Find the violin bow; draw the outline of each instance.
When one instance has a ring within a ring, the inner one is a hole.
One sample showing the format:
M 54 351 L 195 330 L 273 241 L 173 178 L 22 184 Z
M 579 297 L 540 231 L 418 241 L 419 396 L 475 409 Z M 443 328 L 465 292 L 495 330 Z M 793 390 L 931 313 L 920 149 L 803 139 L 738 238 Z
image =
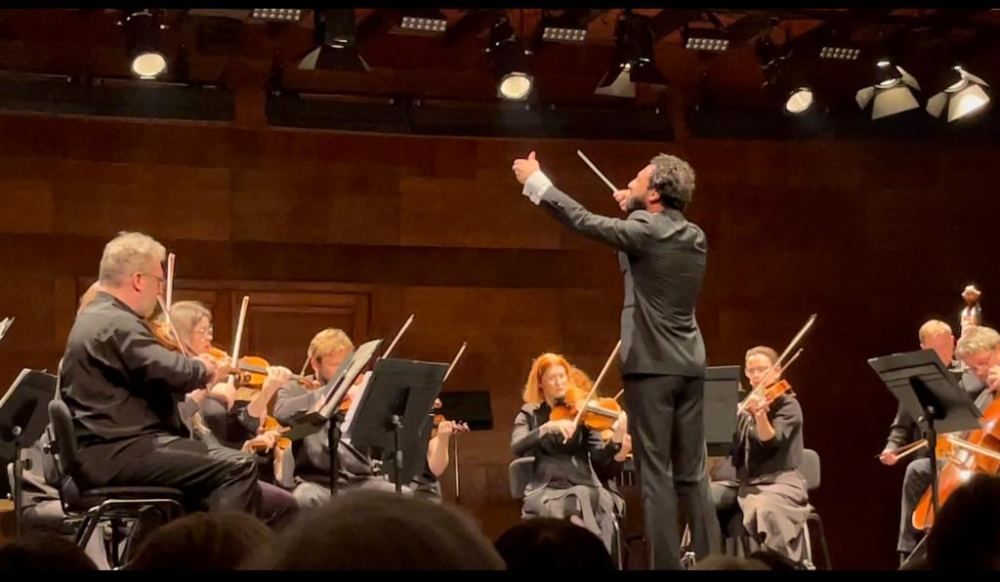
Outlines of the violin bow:
M 237 324 L 233 347 L 231 353 L 232 364 L 234 367 L 238 366 L 239 358 L 239 353 L 249 302 L 249 296 L 245 295 L 242 299 L 241 307 Z M 228 377 L 230 385 L 235 387 L 236 379 L 236 375 Z
M 817 314 L 813 313 L 804 325 L 793 338 L 777 360 L 766 371 L 760 384 L 752 389 L 750 393 L 761 393 L 766 385 L 766 381 L 773 372 L 775 368 L 781 364 L 792 350 L 805 336 L 811 329 L 817 318 Z M 745 408 L 745 401 L 738 407 L 738 412 L 742 412 Z M 798 353 L 794 356 L 797 357 Z
M 450 365 L 445 374 L 442 382 L 446 382 L 448 378 L 466 349 L 468 343 L 464 341 L 459 350 Z
M 401 328 L 387 349 L 379 356 L 374 358 L 376 364 L 378 360 L 387 358 L 393 349 L 398 343 L 413 321 L 415 314 L 411 314 Z
M 167 261 L 167 271 L 165 295 L 165 300 L 166 310 L 168 311 L 172 305 L 173 283 L 175 268 L 175 254 L 171 252 L 168 254 Z
M 188 357 L 189 355 L 184 347 L 184 343 L 177 332 L 169 312 L 164 303 L 163 299 L 158 296 L 157 301 L 163 313 L 169 329 L 174 336 L 178 347 L 182 355 Z
M 563 444 L 568 443 L 569 439 L 574 436 L 583 414 L 586 410 L 586 406 L 592 399 L 611 366 L 615 357 L 618 355 L 622 342 L 619 340 L 607 360 L 597 379 L 594 383 L 589 393 L 584 401 L 578 405 L 579 410 L 574 420 L 574 427 L 569 437 L 563 439 Z
M 407 320 L 397 334 L 389 346 L 381 356 L 381 360 L 387 358 L 411 324 L 414 318 L 414 314 L 411 314 Z

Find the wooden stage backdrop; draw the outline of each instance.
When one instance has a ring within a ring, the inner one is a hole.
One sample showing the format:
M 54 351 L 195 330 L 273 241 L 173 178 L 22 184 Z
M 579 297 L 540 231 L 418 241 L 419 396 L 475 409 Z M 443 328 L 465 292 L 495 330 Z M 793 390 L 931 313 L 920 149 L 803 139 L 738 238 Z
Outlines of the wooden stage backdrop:
M 417 317 L 397 351 L 400 357 L 448 361 L 464 340 L 470 345 L 446 390 L 490 390 L 496 430 L 462 435 L 462 503 L 494 537 L 518 519 L 519 504 L 508 499 L 509 430 L 532 357 L 545 350 L 560 351 L 594 375 L 616 341 L 622 292 L 614 252 L 566 231 L 522 196 L 510 170 L 512 160 L 534 148 L 553 181 L 597 212 L 618 213 L 605 187 L 574 155 L 580 147 L 617 183 L 624 184 L 661 149 L 688 158 L 698 173 L 691 218 L 706 230 L 710 247 L 707 280 L 697 309 L 712 365 L 737 364 L 751 345 L 768 344 L 780 350 L 813 311 L 820 317 L 789 377 L 805 408 L 805 443 L 822 455 L 823 481 L 812 501 L 824 518 L 836 567 L 892 567 L 902 468 L 884 468 L 873 458 L 883 445 L 895 403 L 865 363 L 869 357 L 916 348 L 916 328 L 929 316 L 957 323 L 960 289 L 971 280 L 983 287 L 986 320 L 1000 285 L 991 257 L 1000 168 L 992 150 L 897 141 L 735 141 L 687 139 L 672 144 L 401 137 L 239 127 L 4 114 L 0 124 L 0 316 L 16 315 L 16 323 L 0 346 L 0 378 L 12 379 L 22 367 L 55 368 L 80 294 L 95 276 L 103 244 L 121 229 L 150 233 L 177 254 L 177 299 L 198 298 L 214 307 L 218 342 L 228 344 L 241 295 L 251 295 L 246 351 L 297 369 L 312 333 L 329 324 L 346 328 L 357 341 L 392 335 L 411 312 Z M 452 478 L 446 477 L 445 496 L 453 494 Z

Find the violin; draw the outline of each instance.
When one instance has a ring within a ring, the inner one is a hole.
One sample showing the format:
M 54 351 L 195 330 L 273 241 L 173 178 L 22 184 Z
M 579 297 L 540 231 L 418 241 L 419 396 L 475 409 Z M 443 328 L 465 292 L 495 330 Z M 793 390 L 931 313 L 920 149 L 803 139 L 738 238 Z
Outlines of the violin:
M 233 367 L 233 374 L 236 375 L 237 395 L 236 401 L 252 400 L 261 389 L 268 376 L 268 368 L 271 364 L 261 356 L 241 356 L 239 360 Z M 315 389 L 321 385 L 310 376 L 292 375 L 291 379 L 310 389 Z M 230 361 L 230 354 L 219 348 L 211 347 L 207 354 L 218 362 Z
M 622 408 L 614 398 L 606 397 L 587 399 L 588 394 L 580 388 L 572 387 L 567 390 L 565 395 L 555 403 L 550 414 L 550 420 L 574 420 L 581 411 L 579 405 L 586 401 L 581 420 L 588 429 L 599 432 L 610 431 L 622 412 Z
M 430 415 L 432 418 L 432 424 L 434 429 L 437 429 L 441 423 L 447 421 L 446 417 L 440 413 L 435 413 L 432 411 Z M 454 433 L 467 432 L 470 430 L 466 423 L 462 421 L 453 421 Z M 433 410 L 440 410 L 443 406 L 440 399 L 435 399 Z
M 764 389 L 763 393 L 766 406 L 770 406 L 777 398 L 787 393 L 794 395 L 794 393 L 790 384 L 787 380 L 783 379 L 771 384 Z M 743 402 L 743 411 L 749 414 L 751 413 L 745 408 L 747 400 Z
M 169 350 L 173 351 L 184 352 L 179 344 L 170 332 L 169 325 L 166 321 L 158 318 L 152 317 L 142 320 L 151 333 L 160 345 Z

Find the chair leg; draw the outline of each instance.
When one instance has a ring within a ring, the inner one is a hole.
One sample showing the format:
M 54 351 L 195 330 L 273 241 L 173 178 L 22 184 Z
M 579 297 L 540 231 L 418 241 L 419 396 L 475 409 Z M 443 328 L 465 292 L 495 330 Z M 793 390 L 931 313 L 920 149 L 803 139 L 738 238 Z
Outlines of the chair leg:
M 811 541 L 811 534 L 809 526 L 809 520 L 807 520 L 803 526 L 802 532 L 804 547 L 804 552 L 803 565 L 808 570 L 816 570 L 815 561 L 814 563 Z
M 623 564 L 622 538 L 620 525 L 617 519 L 613 521 L 613 538 L 612 540 L 613 558 L 619 571 L 624 569 Z
M 824 557 L 825 566 L 827 570 L 832 570 L 832 564 L 826 538 L 822 520 L 818 513 L 814 513 L 810 516 L 810 520 L 815 521 L 819 531 L 820 542 Z
M 115 518 L 110 521 L 111 533 L 111 556 L 109 562 L 110 567 L 114 570 L 120 569 L 121 565 L 122 535 L 121 529 L 123 525 L 123 519 Z M 127 542 L 128 538 L 126 536 L 125 542 L 127 548 Z
M 97 526 L 104 511 L 103 504 L 88 511 L 77 533 L 77 545 L 82 548 L 86 547 Z

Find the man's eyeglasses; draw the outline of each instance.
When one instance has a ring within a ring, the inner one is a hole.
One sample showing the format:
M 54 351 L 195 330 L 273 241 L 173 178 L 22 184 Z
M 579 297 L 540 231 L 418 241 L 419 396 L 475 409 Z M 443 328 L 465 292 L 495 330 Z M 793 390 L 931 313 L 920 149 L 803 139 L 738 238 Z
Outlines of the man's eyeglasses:
M 139 274 L 147 277 L 151 277 L 157 280 L 157 285 L 159 289 L 164 289 L 165 278 L 161 276 L 151 273 L 144 272 L 140 272 Z

